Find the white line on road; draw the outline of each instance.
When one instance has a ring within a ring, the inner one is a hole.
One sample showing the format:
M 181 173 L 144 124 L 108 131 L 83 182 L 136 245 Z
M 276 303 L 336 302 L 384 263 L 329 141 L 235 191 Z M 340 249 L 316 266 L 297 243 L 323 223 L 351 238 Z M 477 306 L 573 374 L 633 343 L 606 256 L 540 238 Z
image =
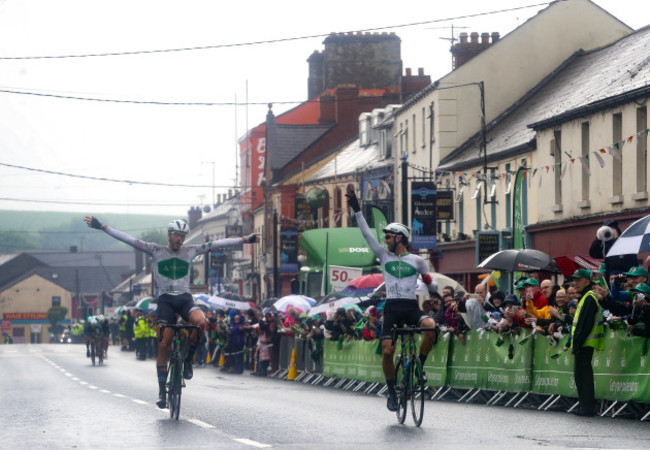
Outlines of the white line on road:
M 117 393 L 116 393 L 112 395 L 116 396 L 115 397 L 123 398 L 127 397 L 125 395 Z
M 68 372 L 67 373 L 66 371 L 65 376 L 70 377 L 72 377 L 72 374 Z
M 110 394 L 111 392 L 108 390 L 102 389 L 99 391 L 106 394 Z
M 149 404 L 145 401 L 137 399 L 132 399 L 133 402 L 144 405 L 145 405 Z
M 253 446 L 259 448 L 268 448 L 272 445 L 264 444 L 251 440 L 242 438 L 235 438 L 233 440 L 242 444 Z
M 194 423 L 194 424 L 206 429 L 211 429 L 216 427 L 212 425 L 197 419 L 187 419 L 189 422 Z
M 98 387 L 93 385 L 89 385 L 88 388 L 91 389 L 99 389 Z
M 88 384 L 88 383 L 84 381 L 80 381 L 80 384 L 84 385 Z
M 79 381 L 79 378 L 75 377 L 73 377 L 72 380 L 75 381 Z

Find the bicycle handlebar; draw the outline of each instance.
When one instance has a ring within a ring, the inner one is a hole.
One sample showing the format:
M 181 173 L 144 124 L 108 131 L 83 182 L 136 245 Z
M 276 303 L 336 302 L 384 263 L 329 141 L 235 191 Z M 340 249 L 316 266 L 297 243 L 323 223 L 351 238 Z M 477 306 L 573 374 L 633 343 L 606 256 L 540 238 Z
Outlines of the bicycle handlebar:
M 424 328 L 416 327 L 411 327 L 407 328 L 393 328 L 392 330 L 392 334 L 395 335 L 412 334 L 430 331 L 435 331 L 436 329 L 437 328 L 429 327 L 422 327 Z

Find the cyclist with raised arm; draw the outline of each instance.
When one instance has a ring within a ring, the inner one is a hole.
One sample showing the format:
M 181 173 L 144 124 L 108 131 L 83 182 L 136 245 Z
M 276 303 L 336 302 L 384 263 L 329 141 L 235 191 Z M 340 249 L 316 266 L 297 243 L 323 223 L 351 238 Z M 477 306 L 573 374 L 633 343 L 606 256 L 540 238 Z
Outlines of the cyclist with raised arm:
M 200 331 L 192 333 L 188 354 L 183 366 L 183 377 L 188 380 L 193 377 L 192 361 L 198 345 L 202 344 L 206 322 L 203 312 L 195 303 L 189 289 L 191 262 L 195 256 L 219 249 L 232 247 L 239 248 L 242 244 L 257 242 L 257 234 L 207 242 L 202 244 L 182 246 L 190 226 L 182 219 L 173 220 L 167 226 L 169 245 L 165 246 L 151 242 L 146 242 L 103 224 L 96 217 L 88 216 L 84 219 L 89 227 L 103 231 L 114 238 L 148 254 L 152 257 L 156 286 L 159 292 L 157 303 L 157 319 L 159 338 L 162 324 L 176 324 L 176 313 L 184 320 L 200 327 Z M 167 365 L 173 330 L 167 327 L 159 340 L 159 349 L 156 363 L 159 389 L 158 408 L 166 408 L 165 386 L 167 381 Z
M 430 292 L 437 292 L 437 284 L 430 275 L 428 265 L 424 259 L 417 255 L 408 252 L 409 228 L 399 223 L 391 223 L 384 228 L 386 249 L 379 243 L 371 231 L 362 213 L 354 190 L 349 189 L 346 195 L 348 206 L 353 209 L 360 230 L 366 241 L 381 263 L 386 290 L 386 301 L 384 309 L 384 319 L 380 337 L 382 344 L 382 366 L 388 389 L 387 409 L 395 412 L 398 408 L 395 386 L 395 371 L 394 358 L 395 348 L 391 333 L 393 325 L 401 326 L 406 325 L 427 328 L 435 328 L 435 321 L 420 309 L 415 292 L 417 287 L 417 279 L 420 274 Z M 435 331 L 425 331 L 419 350 L 419 357 L 423 367 L 427 357 L 433 345 L 435 337 Z

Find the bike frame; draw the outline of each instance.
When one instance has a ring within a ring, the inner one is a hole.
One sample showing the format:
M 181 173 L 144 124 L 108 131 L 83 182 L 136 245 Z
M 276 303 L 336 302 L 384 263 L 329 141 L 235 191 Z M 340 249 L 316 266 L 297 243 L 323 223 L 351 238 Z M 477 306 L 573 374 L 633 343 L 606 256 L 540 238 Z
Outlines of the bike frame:
M 160 335 L 159 339 L 161 339 L 165 328 L 171 328 L 173 332 L 169 356 L 167 391 L 170 418 L 178 420 L 180 412 L 181 397 L 182 389 L 184 385 L 183 372 L 183 366 L 189 347 L 189 340 L 193 329 L 200 330 L 199 325 L 194 325 L 176 324 L 172 325 L 162 324 L 160 330 Z

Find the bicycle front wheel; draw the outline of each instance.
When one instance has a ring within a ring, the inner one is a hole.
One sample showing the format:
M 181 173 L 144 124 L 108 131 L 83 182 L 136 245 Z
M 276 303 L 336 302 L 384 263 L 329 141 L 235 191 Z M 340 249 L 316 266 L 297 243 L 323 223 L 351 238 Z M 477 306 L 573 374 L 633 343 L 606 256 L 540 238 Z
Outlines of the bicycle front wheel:
M 399 357 L 395 364 L 395 387 L 397 394 L 398 408 L 396 412 L 397 419 L 400 424 L 404 423 L 407 411 L 407 399 L 408 391 L 407 378 L 408 368 L 405 368 L 404 361 Z
M 182 364 L 176 362 L 171 366 L 168 399 L 170 415 L 170 418 L 177 420 L 179 419 L 181 399 L 182 381 L 182 369 L 181 371 Z
M 426 398 L 426 383 L 422 366 L 418 356 L 411 359 L 409 375 L 410 395 L 411 409 L 414 422 L 418 428 L 421 424 L 423 419 L 425 398 Z

